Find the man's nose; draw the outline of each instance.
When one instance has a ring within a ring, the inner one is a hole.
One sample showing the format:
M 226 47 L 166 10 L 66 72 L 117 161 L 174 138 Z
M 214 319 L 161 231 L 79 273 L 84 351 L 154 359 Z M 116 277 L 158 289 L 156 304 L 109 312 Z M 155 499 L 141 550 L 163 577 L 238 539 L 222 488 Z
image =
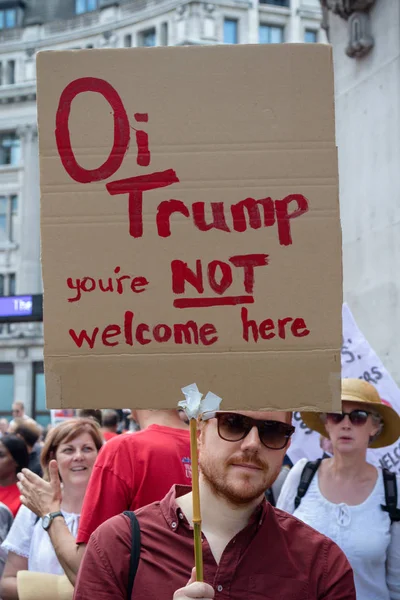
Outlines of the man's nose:
M 242 449 L 257 449 L 260 447 L 261 443 L 257 427 L 255 426 L 254 425 L 242 442 Z

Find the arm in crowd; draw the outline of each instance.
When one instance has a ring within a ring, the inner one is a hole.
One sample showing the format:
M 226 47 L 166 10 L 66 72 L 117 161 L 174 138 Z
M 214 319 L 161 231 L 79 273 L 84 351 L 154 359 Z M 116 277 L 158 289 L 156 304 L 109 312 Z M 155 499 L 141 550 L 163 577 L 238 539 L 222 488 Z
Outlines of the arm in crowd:
M 58 470 L 57 462 L 53 459 L 49 464 L 49 471 L 50 481 L 45 481 L 41 478 L 26 468 L 19 476 L 19 488 L 22 494 L 21 498 L 21 502 L 40 518 L 49 513 L 59 512 L 61 508 L 61 485 Z M 74 586 L 76 577 L 85 548 L 84 546 L 77 546 L 75 538 L 69 530 L 65 520 L 61 518 L 55 518 L 52 523 L 48 531 L 49 536 L 59 561 L 67 576 Z
M 58 559 L 65 573 L 72 585 L 75 585 L 77 575 L 86 548 L 85 544 L 77 545 L 75 539 L 70 532 L 64 520 L 60 518 L 56 518 L 53 522 L 48 532 Z
M 0 595 L 2 600 L 18 600 L 17 581 L 17 572 L 23 570 L 28 570 L 28 559 L 15 553 L 10 551 L 8 555 L 1 581 L 0 590 Z
M 386 580 L 390 596 L 390 600 L 400 600 L 400 522 L 394 522 L 391 526 L 391 540 L 388 548 L 386 566 Z M 400 489 L 399 485 L 397 489 Z
M 30 552 L 30 544 L 36 517 L 28 508 L 22 506 L 19 510 L 7 535 L 2 547 L 7 553 L 7 558 L 1 581 L 0 596 L 2 600 L 18 600 L 17 585 L 17 574 L 19 570 L 28 570 L 28 560 Z

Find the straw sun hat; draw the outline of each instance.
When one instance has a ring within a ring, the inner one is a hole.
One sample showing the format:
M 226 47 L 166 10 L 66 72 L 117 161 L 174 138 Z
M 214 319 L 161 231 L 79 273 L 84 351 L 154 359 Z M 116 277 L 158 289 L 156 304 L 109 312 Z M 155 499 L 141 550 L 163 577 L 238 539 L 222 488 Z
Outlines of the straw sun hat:
M 370 407 L 371 412 L 379 414 L 381 418 L 383 427 L 381 432 L 368 447 L 373 448 L 379 448 L 391 445 L 399 439 L 400 435 L 400 417 L 394 409 L 384 403 L 375 387 L 364 380 L 348 378 L 349 379 L 342 379 L 342 388 L 341 399 L 348 402 L 361 403 L 367 405 L 366 410 Z M 325 425 L 321 419 L 321 413 L 311 412 L 302 412 L 301 416 L 305 424 L 311 429 L 318 432 L 325 437 L 329 437 Z

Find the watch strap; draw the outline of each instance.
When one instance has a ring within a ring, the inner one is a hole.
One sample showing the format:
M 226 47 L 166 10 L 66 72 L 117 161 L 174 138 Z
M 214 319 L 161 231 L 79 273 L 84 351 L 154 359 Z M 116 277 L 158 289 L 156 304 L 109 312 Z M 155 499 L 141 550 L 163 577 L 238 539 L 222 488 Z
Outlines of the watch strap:
M 51 524 L 56 517 L 60 516 L 64 518 L 64 514 L 60 511 L 56 511 L 56 512 L 49 513 L 45 515 L 42 519 L 42 525 L 46 531 L 49 529 Z M 44 521 L 46 518 L 46 526 L 44 522 Z

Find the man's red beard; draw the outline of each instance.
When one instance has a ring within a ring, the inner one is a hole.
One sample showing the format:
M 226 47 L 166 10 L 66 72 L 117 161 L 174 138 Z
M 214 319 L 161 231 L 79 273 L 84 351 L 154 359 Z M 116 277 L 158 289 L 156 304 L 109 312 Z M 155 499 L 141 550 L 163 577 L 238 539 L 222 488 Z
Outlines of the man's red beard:
M 262 497 L 265 492 L 277 478 L 281 467 L 279 466 L 272 472 L 269 465 L 260 459 L 258 455 L 253 453 L 241 453 L 234 456 L 226 463 L 221 464 L 218 460 L 208 453 L 203 451 L 199 458 L 199 465 L 201 473 L 204 479 L 215 494 L 223 498 L 234 506 L 250 504 L 255 500 Z M 236 486 L 233 473 L 228 474 L 231 465 L 239 465 L 242 464 L 250 464 L 260 468 L 259 482 L 255 483 L 251 483 L 252 478 L 250 474 L 242 473 L 237 473 Z

